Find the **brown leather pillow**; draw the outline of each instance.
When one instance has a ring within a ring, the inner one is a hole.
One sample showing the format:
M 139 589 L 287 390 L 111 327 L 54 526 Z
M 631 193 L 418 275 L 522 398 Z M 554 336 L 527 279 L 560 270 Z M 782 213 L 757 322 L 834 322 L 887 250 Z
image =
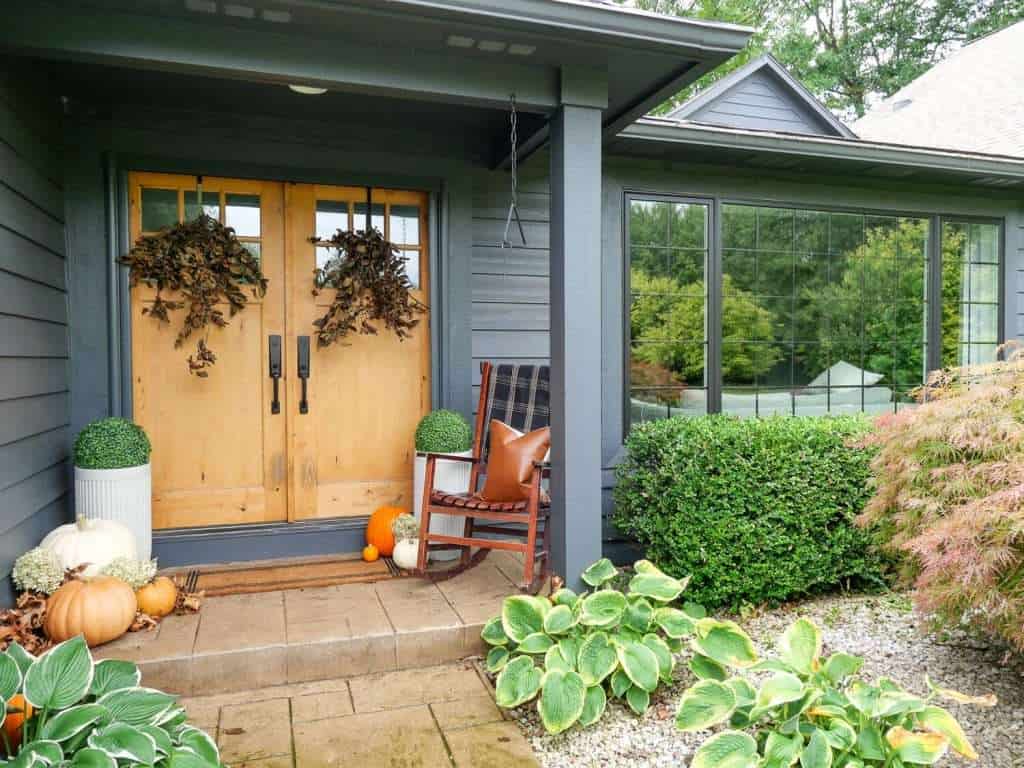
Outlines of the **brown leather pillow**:
M 490 444 L 485 485 L 479 495 L 483 500 L 491 502 L 512 502 L 528 500 L 530 493 L 530 481 L 533 470 L 533 463 L 544 459 L 550 448 L 550 429 L 546 427 L 524 434 L 496 419 L 490 422 Z

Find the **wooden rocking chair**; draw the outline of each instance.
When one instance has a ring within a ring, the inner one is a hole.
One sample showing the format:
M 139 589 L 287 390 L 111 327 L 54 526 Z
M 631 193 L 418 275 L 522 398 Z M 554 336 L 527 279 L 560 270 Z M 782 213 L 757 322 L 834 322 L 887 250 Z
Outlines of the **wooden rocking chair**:
M 481 366 L 480 400 L 476 420 L 472 457 L 427 455 L 418 562 L 418 573 L 434 581 L 450 578 L 482 562 L 493 548 L 522 553 L 525 559 L 521 589 L 534 594 L 539 590 L 550 574 L 550 500 L 540 482 L 550 474 L 549 463 L 535 462 L 530 484 L 529 500 L 516 502 L 487 502 L 477 497 L 480 481 L 486 474 L 490 422 L 495 418 L 524 433 L 550 425 L 549 395 L 550 370 L 548 366 L 520 365 L 497 365 L 485 361 Z M 435 466 L 438 459 L 472 462 L 468 493 L 450 493 L 434 488 Z M 429 532 L 433 515 L 451 515 L 465 518 L 463 537 Z M 461 549 L 460 562 L 453 567 L 442 571 L 427 570 L 428 552 L 442 549 Z

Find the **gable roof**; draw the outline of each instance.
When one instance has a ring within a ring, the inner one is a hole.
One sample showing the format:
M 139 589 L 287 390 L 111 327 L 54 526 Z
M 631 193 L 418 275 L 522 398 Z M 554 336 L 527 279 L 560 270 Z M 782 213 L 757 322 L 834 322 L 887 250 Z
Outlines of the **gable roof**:
M 876 106 L 853 124 L 859 135 L 872 140 L 891 142 L 910 142 L 929 146 L 1024 157 L 1024 20 L 962 48 Z
M 671 119 L 743 129 L 765 130 L 849 138 L 856 138 L 855 134 L 818 100 L 770 54 L 765 54 L 732 72 L 669 113 Z

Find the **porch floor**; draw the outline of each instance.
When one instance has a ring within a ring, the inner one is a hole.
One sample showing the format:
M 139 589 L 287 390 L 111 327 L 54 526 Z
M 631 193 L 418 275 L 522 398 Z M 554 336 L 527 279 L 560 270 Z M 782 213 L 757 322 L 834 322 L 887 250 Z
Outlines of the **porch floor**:
M 504 719 L 487 686 L 471 663 L 457 663 L 414 670 L 387 672 L 348 679 L 286 685 L 241 692 L 182 699 L 192 721 L 217 739 L 224 763 L 235 768 L 333 768 L 376 766 L 382 768 L 534 768 L 538 766 L 528 742 L 514 722 Z
M 419 668 L 456 661 L 483 652 L 480 632 L 485 621 L 499 612 L 502 598 L 515 592 L 521 576 L 521 560 L 512 554 L 495 550 L 482 564 L 452 579 L 435 584 L 418 578 L 397 578 L 376 582 L 206 598 L 198 614 L 166 617 L 154 631 L 131 633 L 114 642 L 94 649 L 95 658 L 120 658 L 136 662 L 142 670 L 143 684 L 183 696 L 205 695 Z

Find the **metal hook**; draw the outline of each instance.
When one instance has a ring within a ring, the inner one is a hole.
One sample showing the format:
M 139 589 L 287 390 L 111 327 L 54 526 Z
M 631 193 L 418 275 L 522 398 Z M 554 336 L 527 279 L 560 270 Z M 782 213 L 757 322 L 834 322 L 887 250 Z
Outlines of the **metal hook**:
M 511 242 L 509 237 L 513 216 L 517 225 L 523 246 L 527 245 L 525 234 L 518 207 L 518 179 L 517 170 L 518 166 L 517 149 L 517 115 L 515 93 L 510 95 L 511 109 L 510 119 L 511 127 L 511 134 L 510 138 L 511 148 L 511 160 L 512 194 L 503 238 L 501 244 L 502 248 L 511 248 Z

